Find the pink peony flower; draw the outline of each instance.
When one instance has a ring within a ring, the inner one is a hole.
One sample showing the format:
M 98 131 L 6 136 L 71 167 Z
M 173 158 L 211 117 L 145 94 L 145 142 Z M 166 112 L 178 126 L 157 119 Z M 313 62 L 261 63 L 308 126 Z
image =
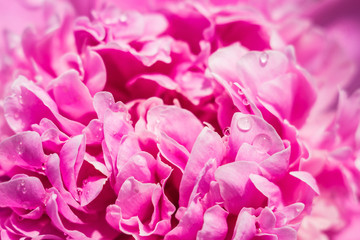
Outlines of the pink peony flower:
M 204 1 L 109 1 L 97 0 L 81 1 L 63 0 L 54 2 L 17 0 L 9 3 L 0 0 L 1 23 L 0 60 L 0 235 L 2 239 L 198 239 L 287 240 L 304 239 L 355 239 L 360 218 L 359 95 L 357 80 L 359 74 L 358 13 L 348 8 L 356 2 L 334 0 L 327 3 L 308 1 Z M 349 39 L 342 36 L 351 30 Z

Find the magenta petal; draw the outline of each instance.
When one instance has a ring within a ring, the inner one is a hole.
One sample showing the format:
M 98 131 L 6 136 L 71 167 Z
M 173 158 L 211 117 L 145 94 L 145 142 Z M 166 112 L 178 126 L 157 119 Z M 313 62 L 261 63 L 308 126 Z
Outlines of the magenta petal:
M 94 112 L 92 102 L 92 98 L 90 94 L 88 89 L 80 79 L 78 72 L 74 70 L 69 70 L 54 80 L 49 84 L 49 90 L 53 91 L 55 101 L 60 110 L 67 114 L 73 118 L 77 119 L 87 114 Z
M 28 130 L 32 124 L 39 123 L 43 118 L 47 118 L 53 121 L 61 129 L 68 133 L 75 134 L 79 134 L 84 127 L 81 123 L 70 120 L 64 117 L 58 113 L 58 109 L 55 103 L 45 91 L 24 77 L 20 77 L 13 83 L 13 88 L 15 95 L 6 98 L 4 108 L 9 126 L 15 131 L 21 131 Z
M 42 165 L 46 160 L 47 157 L 44 153 L 42 149 L 42 144 L 40 136 L 35 132 L 29 132 L 23 132 L 6 139 L 0 143 L 0 156 L 1 160 L 0 165 L 4 170 L 9 170 L 15 166 L 20 166 L 25 168 L 39 171 L 42 167 Z
M 271 155 L 284 149 L 284 145 L 281 139 L 274 128 L 263 119 L 259 117 L 250 115 L 246 115 L 241 113 L 235 113 L 232 119 L 230 130 L 231 131 L 229 144 L 231 148 L 231 155 L 235 158 L 237 152 L 240 147 L 243 143 L 247 143 L 252 145 L 259 151 L 263 153 L 267 153 Z
M 76 230 L 70 230 L 65 227 L 59 214 L 59 208 L 57 202 L 57 196 L 54 192 L 48 200 L 46 204 L 46 211 L 52 222 L 58 229 L 75 239 L 82 239 L 86 240 L 90 238 L 88 238 L 82 233 Z
M 190 239 L 195 239 L 198 231 L 200 230 L 203 224 L 203 218 L 204 210 L 201 203 L 198 198 L 195 198 L 189 205 L 189 206 L 183 216 L 180 220 L 179 224 L 174 228 L 167 234 L 166 235 L 164 239 L 167 240 Z
M 154 173 L 156 161 L 153 156 L 145 152 L 140 152 L 133 155 L 119 170 L 116 180 L 115 190 L 117 193 L 117 189 L 120 189 L 122 184 L 130 177 L 134 177 L 138 181 L 145 183 L 155 183 L 155 177 Z
M 297 231 L 290 227 L 283 227 L 281 228 L 275 229 L 274 228 L 273 233 L 277 235 L 278 239 L 279 240 L 296 240 L 297 238 Z
M 193 189 L 200 171 L 204 166 L 210 159 L 215 159 L 215 167 L 219 166 L 222 160 L 223 156 L 225 152 L 225 147 L 220 136 L 216 133 L 205 127 L 199 135 L 194 145 L 188 161 L 186 165 L 185 169 L 180 185 L 180 193 L 179 206 L 187 206 L 192 190 Z
M 206 210 L 204 214 L 204 222 L 202 228 L 197 234 L 197 239 L 202 240 L 220 240 L 225 239 L 228 230 L 227 221 L 226 221 L 228 214 L 225 210 L 218 205 L 216 205 Z
M 45 172 L 48 177 L 49 182 L 53 185 L 52 186 L 56 188 L 62 196 L 62 197 L 67 203 L 68 204 L 74 207 L 79 207 L 79 204 L 75 201 L 73 196 L 64 188 L 63 182 L 60 170 L 60 159 L 58 155 L 56 154 L 51 154 L 48 159 L 45 166 Z
M 249 177 L 251 181 L 255 186 L 262 194 L 268 198 L 268 206 L 271 207 L 278 207 L 282 205 L 282 200 L 281 191 L 279 187 L 265 178 L 259 175 L 253 174 L 252 173 Z
M 85 206 L 89 204 L 91 202 L 99 195 L 103 188 L 107 180 L 106 178 L 102 178 L 98 177 L 97 178 L 93 177 L 90 177 L 86 179 L 86 183 L 80 191 L 80 200 L 81 206 Z
M 158 145 L 159 150 L 162 155 L 170 162 L 176 166 L 183 172 L 185 168 L 187 162 L 189 158 L 189 154 L 188 150 L 173 139 L 171 138 L 163 132 L 160 132 L 158 137 L 157 137 L 159 142 Z
M 93 96 L 98 92 L 103 90 L 105 86 L 106 82 L 106 77 L 107 77 L 105 65 L 102 59 L 99 54 L 94 51 L 89 50 L 85 52 L 85 55 L 83 59 L 84 71 L 85 71 L 84 82 L 90 93 Z
M 250 184 L 249 178 L 250 174 L 258 174 L 259 170 L 256 163 L 240 161 L 231 163 L 221 166 L 216 170 L 215 174 L 215 178 L 219 183 L 221 195 L 224 200 L 224 204 L 229 213 L 238 214 L 243 207 L 251 205 L 257 205 L 261 200 L 259 197 L 255 187 Z
M 76 183 L 77 179 L 81 166 L 83 162 L 85 151 L 85 138 L 83 135 L 79 135 L 72 138 L 66 142 L 60 152 L 60 168 L 64 184 L 76 200 L 79 200 Z
M 28 176 L 23 174 L 18 174 L 20 175 L 15 175 L 12 179 L 6 182 L 0 183 L 0 207 L 12 207 L 28 209 L 34 209 L 38 206 L 43 205 L 44 200 L 46 193 L 42 184 L 38 178 Z
M 184 147 L 190 152 L 196 139 L 198 135 L 201 131 L 203 127 L 200 121 L 190 112 L 184 109 L 179 108 L 174 106 L 156 106 L 148 111 L 147 118 L 148 125 L 148 129 L 158 135 L 161 131 Z M 187 126 L 184 130 L 183 126 Z
M 266 170 L 267 174 L 264 175 L 266 175 L 268 179 L 278 179 L 285 175 L 287 173 L 291 151 L 290 147 L 287 148 L 279 152 L 274 154 L 264 161 L 260 163 L 260 166 Z
M 294 171 L 289 173 L 291 174 L 289 175 L 295 176 L 293 177 L 297 178 L 308 185 L 315 193 L 319 195 L 320 193 L 320 191 L 316 183 L 316 181 L 313 177 L 312 175 L 307 172 L 301 171 Z
M 244 208 L 239 214 L 236 223 L 232 239 L 235 240 L 251 240 L 255 234 L 256 232 L 255 220 L 255 216 L 253 216 Z
M 156 185 L 151 183 L 146 183 L 144 184 L 139 182 L 132 177 L 129 177 L 123 184 L 119 192 L 118 198 L 115 203 L 121 208 L 122 217 L 125 219 L 129 219 L 134 216 L 139 216 L 140 220 L 145 220 L 146 217 L 149 217 L 149 212 L 152 208 L 151 197 Z
M 57 189 L 51 188 L 52 189 L 48 189 L 48 190 L 50 197 L 50 198 L 55 195 L 57 196 L 55 200 L 58 207 L 59 213 L 63 216 L 68 220 L 74 223 L 79 223 L 79 224 L 83 223 L 74 212 L 73 212 L 68 204 L 63 197 L 62 197 Z
M 271 229 L 275 227 L 276 222 L 276 218 L 274 214 L 270 209 L 266 207 L 266 208 L 263 209 L 258 217 L 258 220 L 261 228 L 266 229 Z

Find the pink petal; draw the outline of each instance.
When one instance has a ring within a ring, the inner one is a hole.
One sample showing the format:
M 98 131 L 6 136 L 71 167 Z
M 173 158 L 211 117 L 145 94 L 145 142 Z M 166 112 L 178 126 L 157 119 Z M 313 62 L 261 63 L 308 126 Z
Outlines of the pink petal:
M 204 214 L 204 222 L 201 230 L 197 233 L 197 238 L 195 239 L 203 240 L 207 239 L 212 240 L 218 240 L 225 239 L 228 230 L 227 221 L 228 212 L 227 212 L 222 208 L 218 205 L 216 205 L 206 210 Z
M 11 207 L 29 209 L 33 209 L 39 206 L 43 205 L 44 199 L 46 193 L 42 184 L 38 178 L 32 177 L 22 174 L 15 175 L 11 180 L 6 182 L 0 183 L 0 207 Z
M 225 151 L 225 147 L 220 136 L 216 133 L 205 127 L 201 132 L 195 142 L 187 163 L 185 169 L 180 186 L 180 197 L 179 202 L 180 206 L 187 206 L 188 201 L 197 179 L 199 173 L 209 159 L 215 159 L 215 166 L 219 166 L 222 160 Z

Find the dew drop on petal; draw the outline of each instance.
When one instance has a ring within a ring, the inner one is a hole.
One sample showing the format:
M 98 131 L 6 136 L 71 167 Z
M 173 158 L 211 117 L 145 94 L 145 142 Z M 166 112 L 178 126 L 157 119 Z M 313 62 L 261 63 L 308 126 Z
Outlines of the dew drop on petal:
M 81 196 L 83 191 L 82 190 L 81 188 L 77 188 L 77 192 L 79 196 Z
M 271 138 L 266 134 L 258 134 L 254 139 L 252 145 L 260 152 L 264 153 L 268 152 L 271 148 L 272 144 Z
M 269 56 L 266 52 L 262 52 L 260 55 L 259 59 L 259 63 L 261 67 L 265 67 L 268 62 Z
M 239 119 L 237 123 L 237 126 L 240 131 L 246 132 L 250 130 L 252 126 L 252 121 L 250 117 L 243 117 Z
M 17 151 L 18 155 L 22 155 L 24 152 L 23 142 L 22 144 L 21 140 L 16 148 L 16 153 Z
M 224 135 L 226 136 L 230 136 L 231 131 L 230 133 L 230 127 L 226 127 L 223 131 Z
M 242 101 L 243 105 L 247 106 L 248 104 L 249 106 L 249 102 L 247 98 L 245 96 L 245 99 L 244 97 Z
M 24 103 L 23 99 L 24 98 L 20 95 L 18 99 L 20 104 L 23 104 Z
M 119 19 L 120 23 L 126 23 L 128 20 L 128 18 L 126 14 L 121 14 L 120 18 Z

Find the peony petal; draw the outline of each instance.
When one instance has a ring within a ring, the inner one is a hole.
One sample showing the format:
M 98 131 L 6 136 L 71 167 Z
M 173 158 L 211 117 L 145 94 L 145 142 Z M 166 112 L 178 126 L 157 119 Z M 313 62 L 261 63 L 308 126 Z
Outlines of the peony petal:
M 225 210 L 218 205 L 215 205 L 214 207 L 208 208 L 204 214 L 204 222 L 201 230 L 197 233 L 197 238 L 195 239 L 203 240 L 207 239 L 212 240 L 218 240 L 225 239 L 228 230 L 227 221 L 226 221 L 228 214 Z
M 26 131 L 28 132 L 23 132 L 6 139 L 0 143 L 0 156 L 1 160 L 0 165 L 4 170 L 9 171 L 12 167 L 19 166 L 29 169 L 38 171 L 41 170 L 42 166 L 45 162 L 47 158 L 42 149 L 42 145 L 40 136 L 35 132 Z
M 10 180 L 6 182 L 0 183 L 0 207 L 11 207 L 29 209 L 34 209 L 38 206 L 40 206 L 44 204 L 45 197 L 46 193 L 42 184 L 38 178 L 28 176 L 23 174 L 16 175 Z
M 193 189 L 200 171 L 209 160 L 210 158 L 215 160 L 214 166 L 219 166 L 225 152 L 225 147 L 219 135 L 209 129 L 210 128 L 205 127 L 198 136 L 194 145 L 188 161 L 186 165 L 185 169 L 180 186 L 180 193 L 179 206 L 187 206 L 192 190 Z

